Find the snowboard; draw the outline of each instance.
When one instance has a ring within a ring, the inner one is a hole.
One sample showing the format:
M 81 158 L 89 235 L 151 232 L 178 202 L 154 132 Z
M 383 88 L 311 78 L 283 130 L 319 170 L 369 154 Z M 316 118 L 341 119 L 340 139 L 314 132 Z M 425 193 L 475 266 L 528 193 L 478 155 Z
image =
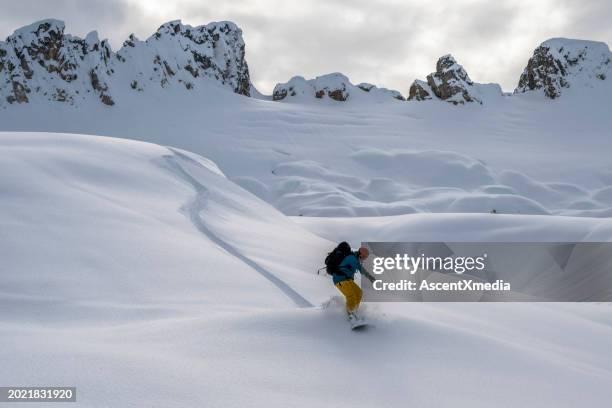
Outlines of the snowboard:
M 349 324 L 351 328 L 351 330 L 356 331 L 361 331 L 366 330 L 369 328 L 373 327 L 373 325 L 364 319 L 360 319 L 360 320 L 353 321 L 349 321 Z

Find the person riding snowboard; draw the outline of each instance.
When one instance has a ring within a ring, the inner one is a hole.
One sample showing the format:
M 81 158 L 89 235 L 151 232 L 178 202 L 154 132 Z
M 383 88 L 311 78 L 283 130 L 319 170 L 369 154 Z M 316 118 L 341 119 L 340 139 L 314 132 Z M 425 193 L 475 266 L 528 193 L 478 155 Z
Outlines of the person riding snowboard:
M 350 245 L 346 242 L 342 242 L 328 255 L 325 261 L 327 268 L 327 272 L 332 276 L 333 282 L 336 287 L 344 296 L 346 300 L 346 308 L 349 320 L 352 323 L 360 319 L 356 313 L 359 307 L 362 296 L 362 290 L 354 281 L 354 275 L 358 270 L 364 276 L 372 281 L 373 277 L 368 272 L 363 269 L 362 262 L 366 260 L 369 255 L 369 251 L 366 247 L 362 247 L 357 251 L 352 251 Z

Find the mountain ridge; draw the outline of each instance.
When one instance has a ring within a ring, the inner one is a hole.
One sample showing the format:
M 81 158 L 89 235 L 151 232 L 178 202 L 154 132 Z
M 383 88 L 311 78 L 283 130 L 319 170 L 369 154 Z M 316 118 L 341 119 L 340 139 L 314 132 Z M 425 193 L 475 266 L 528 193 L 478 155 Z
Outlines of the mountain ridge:
M 346 102 L 356 99 L 377 102 L 399 100 L 417 101 L 436 100 L 459 105 L 474 103 L 483 105 L 488 99 L 505 96 L 498 84 L 480 84 L 472 81 L 463 67 L 449 54 L 439 57 L 435 72 L 428 75 L 426 81 L 416 80 L 411 84 L 407 99 L 398 91 L 378 87 L 365 82 L 355 85 L 342 73 L 324 74 L 308 80 L 296 75 L 287 82 L 277 84 L 271 96 L 262 95 L 254 88 L 245 56 L 245 44 L 240 27 L 230 21 L 221 21 L 193 27 L 175 19 L 163 24 L 143 42 L 132 33 L 115 53 L 106 39 L 100 40 L 96 30 L 82 38 L 65 33 L 65 22 L 55 19 L 44 19 L 19 28 L 0 45 L 0 106 L 35 102 L 61 102 L 76 106 L 88 100 L 108 106 L 115 105 L 121 94 L 146 92 L 149 88 L 174 88 L 192 90 L 204 82 L 216 84 L 240 95 L 277 101 L 304 100 Z M 586 89 L 609 86 L 612 67 L 612 55 L 606 43 L 553 37 L 539 45 L 534 51 L 519 79 L 514 95 L 529 93 L 542 94 L 548 99 L 555 99 L 567 93 L 569 88 Z
M 250 84 L 248 66 L 244 57 L 245 47 L 241 30 L 232 22 L 217 22 L 195 27 L 182 24 L 178 19 L 161 25 L 156 32 L 143 42 L 131 35 L 117 52 L 113 52 L 107 40 L 99 40 L 97 32 L 93 31 L 81 38 L 65 33 L 65 25 L 61 20 L 47 19 L 28 25 L 17 30 L 0 45 L 0 103 L 26 103 L 32 100 L 65 102 L 69 104 L 95 99 L 108 106 L 115 105 L 115 94 L 128 91 L 141 92 L 152 86 L 166 87 L 173 85 L 181 85 L 188 90 L 194 88 L 203 80 L 213 80 L 236 93 L 249 96 Z

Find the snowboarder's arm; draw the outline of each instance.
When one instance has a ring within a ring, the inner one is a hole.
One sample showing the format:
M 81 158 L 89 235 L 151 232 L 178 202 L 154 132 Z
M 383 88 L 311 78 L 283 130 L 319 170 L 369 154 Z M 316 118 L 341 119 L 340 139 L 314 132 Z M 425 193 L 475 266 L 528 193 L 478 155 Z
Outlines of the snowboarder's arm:
M 376 279 L 365 269 L 361 263 L 362 262 L 359 262 L 358 267 L 360 272 L 362 276 L 366 277 L 369 281 L 373 283 Z
M 364 269 L 362 267 L 361 272 L 362 276 L 366 277 L 369 281 L 373 283 L 376 279 L 368 272 Z

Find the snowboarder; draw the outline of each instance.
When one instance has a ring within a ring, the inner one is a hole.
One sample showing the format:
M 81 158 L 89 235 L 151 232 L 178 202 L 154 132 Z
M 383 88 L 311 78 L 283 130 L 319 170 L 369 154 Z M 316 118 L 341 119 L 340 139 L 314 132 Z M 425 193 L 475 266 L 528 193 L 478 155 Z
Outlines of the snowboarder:
M 352 324 L 363 320 L 356 314 L 362 298 L 362 290 L 354 281 L 354 274 L 358 271 L 368 279 L 373 280 L 373 278 L 368 272 L 363 269 L 362 262 L 368 258 L 369 252 L 368 248 L 362 247 L 357 251 L 352 251 L 348 243 L 342 241 L 328 256 L 325 261 L 327 268 L 327 272 L 332 276 L 334 285 L 344 296 L 346 300 L 346 306 L 349 322 Z

